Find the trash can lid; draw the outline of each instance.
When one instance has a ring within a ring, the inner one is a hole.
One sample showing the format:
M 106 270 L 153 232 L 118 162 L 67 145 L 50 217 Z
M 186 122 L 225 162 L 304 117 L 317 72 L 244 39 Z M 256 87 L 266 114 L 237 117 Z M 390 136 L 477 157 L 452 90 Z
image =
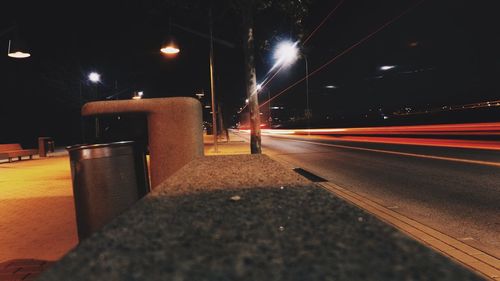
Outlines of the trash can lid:
M 66 150 L 70 153 L 70 158 L 74 160 L 81 159 L 91 159 L 107 157 L 115 156 L 120 155 L 131 154 L 133 150 L 135 143 L 134 141 L 122 141 L 118 142 L 96 144 L 90 144 L 84 145 L 80 144 L 66 147 Z

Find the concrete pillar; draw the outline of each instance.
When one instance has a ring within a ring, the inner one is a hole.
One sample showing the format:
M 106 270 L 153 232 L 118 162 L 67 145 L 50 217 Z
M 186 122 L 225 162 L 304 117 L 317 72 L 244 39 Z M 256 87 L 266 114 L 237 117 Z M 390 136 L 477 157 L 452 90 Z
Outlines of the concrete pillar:
M 138 100 L 100 101 L 85 104 L 82 109 L 82 116 L 89 116 L 126 113 L 144 113 L 147 115 L 148 125 L 151 177 L 151 185 L 153 189 L 183 166 L 192 160 L 203 155 L 202 107 L 199 101 L 193 98 L 187 97 L 174 97 L 172 98 L 142 99 Z

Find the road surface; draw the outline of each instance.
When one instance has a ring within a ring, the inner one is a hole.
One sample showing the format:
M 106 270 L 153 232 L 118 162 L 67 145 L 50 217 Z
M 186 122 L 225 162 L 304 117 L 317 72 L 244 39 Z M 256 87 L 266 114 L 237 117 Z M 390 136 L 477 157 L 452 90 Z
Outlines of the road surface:
M 340 141 L 334 137 L 294 136 L 290 137 L 262 136 L 263 152 L 279 160 L 307 170 L 341 187 L 365 196 L 382 205 L 497 257 L 500 258 L 500 150 L 452 148 L 411 145 Z

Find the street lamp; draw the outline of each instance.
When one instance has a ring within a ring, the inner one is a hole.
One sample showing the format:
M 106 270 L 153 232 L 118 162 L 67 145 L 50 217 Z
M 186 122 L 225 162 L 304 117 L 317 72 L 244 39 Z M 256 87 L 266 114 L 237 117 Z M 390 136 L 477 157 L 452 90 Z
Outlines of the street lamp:
M 15 41 L 9 40 L 8 51 L 8 56 L 14 58 L 27 58 L 31 56 L 31 54 L 22 47 L 22 44 L 19 40 Z
M 99 73 L 95 72 L 90 72 L 87 77 L 90 82 L 94 84 L 97 84 L 101 82 L 101 76 Z M 94 120 L 95 122 L 95 137 L 97 141 L 100 137 L 100 126 L 99 117 L 96 116 Z M 91 91 L 94 92 L 92 99 L 93 98 L 97 99 L 97 94 L 95 94 L 95 91 Z M 81 92 L 81 88 L 80 86 L 80 90 Z
M 17 27 L 16 26 L 12 26 L 8 28 L 0 31 L 0 37 L 2 37 L 7 34 L 11 32 L 15 33 L 14 34 L 14 38 L 16 39 L 12 40 L 12 39 L 8 41 L 8 50 L 7 54 L 9 57 L 18 59 L 27 58 L 31 56 L 31 55 L 25 46 L 24 42 L 20 40 L 20 39 L 17 32 Z
M 89 81 L 95 84 L 99 83 L 101 81 L 100 78 L 100 74 L 96 72 L 93 72 L 89 73 L 88 77 Z
M 210 84 L 211 95 L 212 121 L 212 130 L 214 146 L 214 152 L 218 153 L 217 133 L 216 112 L 215 99 L 214 78 L 213 55 L 213 44 L 214 40 L 213 36 L 212 17 L 212 12 L 210 8 L 209 13 L 209 34 L 208 38 L 210 43 L 209 58 Z M 171 36 L 169 43 L 163 46 L 160 51 L 168 57 L 172 57 L 177 55 L 181 51 Z M 173 26 L 179 27 L 184 30 L 193 34 L 203 37 L 208 37 L 199 33 L 198 33 L 186 28 L 181 28 L 178 24 Z
M 173 57 L 177 55 L 180 51 L 180 50 L 173 37 L 170 37 L 170 40 L 168 40 L 168 43 L 163 46 L 160 50 L 160 51 L 168 57 Z
M 305 113 L 307 120 L 308 124 L 307 126 L 310 130 L 310 117 L 311 115 L 309 103 L 309 73 L 308 60 L 305 54 L 303 53 L 300 54 L 297 46 L 298 42 L 285 41 L 280 43 L 279 43 L 274 53 L 274 57 L 276 61 L 273 69 L 277 67 L 286 67 L 294 63 L 298 59 L 299 55 L 304 58 L 305 66 L 306 95 L 306 109 Z
M 273 67 L 273 69 L 277 67 L 285 67 L 289 66 L 294 63 L 297 59 L 298 57 L 299 51 L 297 47 L 297 42 L 293 43 L 289 41 L 286 41 L 279 43 L 275 50 L 274 54 L 275 64 Z

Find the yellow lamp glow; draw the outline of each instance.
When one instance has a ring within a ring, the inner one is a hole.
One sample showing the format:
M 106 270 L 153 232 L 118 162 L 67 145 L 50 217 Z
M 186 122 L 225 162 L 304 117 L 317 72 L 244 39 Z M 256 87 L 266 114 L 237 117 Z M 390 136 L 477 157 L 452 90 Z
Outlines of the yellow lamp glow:
M 30 57 L 30 54 L 28 53 L 17 51 L 18 52 L 14 52 L 8 53 L 8 56 L 14 58 L 25 58 Z
M 15 42 L 11 40 L 9 40 L 8 49 L 8 56 L 14 58 L 27 58 L 31 56 L 30 53 L 25 50 L 24 45 L 23 43 L 18 40 Z

